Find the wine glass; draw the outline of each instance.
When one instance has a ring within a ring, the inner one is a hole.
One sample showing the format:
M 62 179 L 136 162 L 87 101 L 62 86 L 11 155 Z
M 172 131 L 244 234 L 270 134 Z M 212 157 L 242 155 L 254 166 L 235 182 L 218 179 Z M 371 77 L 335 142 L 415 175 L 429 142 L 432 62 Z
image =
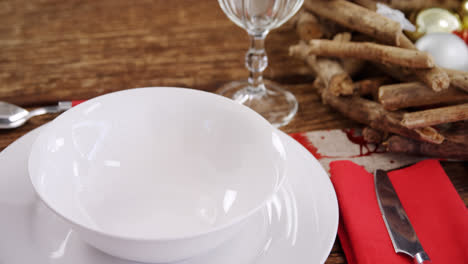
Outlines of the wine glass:
M 216 92 L 230 98 L 253 109 L 259 113 L 273 125 L 279 127 L 287 124 L 293 118 L 297 111 L 298 107 L 298 103 L 294 95 L 273 82 L 269 81 L 263 79 L 263 72 L 268 64 L 268 59 L 264 47 L 265 38 L 270 31 L 280 26 L 293 16 L 300 8 L 304 0 L 218 0 L 222 9 L 229 19 L 242 28 L 246 30 L 250 38 L 250 47 L 245 57 L 245 65 L 250 72 L 249 79 L 242 81 L 236 81 L 226 84 Z

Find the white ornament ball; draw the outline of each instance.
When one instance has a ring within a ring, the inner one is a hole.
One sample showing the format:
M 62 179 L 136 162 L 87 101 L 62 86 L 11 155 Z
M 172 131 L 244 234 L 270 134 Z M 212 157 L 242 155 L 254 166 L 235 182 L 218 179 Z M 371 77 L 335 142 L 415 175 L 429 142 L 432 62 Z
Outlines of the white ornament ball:
M 436 64 L 441 67 L 465 71 L 468 71 L 468 47 L 464 41 L 456 35 L 449 33 L 430 33 L 420 38 L 416 43 L 417 48 L 422 51 L 426 51 L 432 55 L 434 59 Z

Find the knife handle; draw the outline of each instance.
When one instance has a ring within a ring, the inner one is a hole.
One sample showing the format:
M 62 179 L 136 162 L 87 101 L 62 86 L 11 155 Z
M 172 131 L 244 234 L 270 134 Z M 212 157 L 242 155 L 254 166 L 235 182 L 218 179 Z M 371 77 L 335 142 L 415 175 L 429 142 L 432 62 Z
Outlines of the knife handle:
M 423 251 L 418 253 L 414 256 L 414 264 L 432 264 L 432 263 L 428 255 Z

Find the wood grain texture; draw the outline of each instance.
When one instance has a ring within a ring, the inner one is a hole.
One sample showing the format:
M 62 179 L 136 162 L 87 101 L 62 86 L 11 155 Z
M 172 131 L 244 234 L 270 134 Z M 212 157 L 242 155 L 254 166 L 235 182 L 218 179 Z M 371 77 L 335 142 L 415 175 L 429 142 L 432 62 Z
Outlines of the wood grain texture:
M 99 1 L 85 0 L 2 0 L 0 4 L 0 94 L 0 100 L 33 108 L 41 105 L 54 104 L 60 100 L 87 99 L 110 92 L 129 88 L 149 86 L 177 86 L 214 91 L 225 82 L 248 77 L 243 62 L 248 43 L 247 34 L 228 20 L 214 0 L 140 0 L 136 1 L 118 0 L 103 0 Z M 299 42 L 294 30 L 281 28 L 269 34 L 266 44 L 270 65 L 264 75 L 288 87 L 298 98 L 300 106 L 296 118 L 282 130 L 289 133 L 315 130 L 351 127 L 357 125 L 323 104 L 312 88 L 313 78 L 303 62 L 288 57 L 288 46 Z M 21 128 L 0 131 L 0 151 L 27 132 L 53 119 L 54 114 L 34 118 Z M 467 164 L 451 163 L 446 167 L 463 199 L 468 204 Z M 331 264 L 346 263 L 342 250 L 337 241 L 326 263 Z
M 68 98 L 86 99 L 109 92 L 136 87 L 153 86 L 172 86 L 189 87 L 213 91 L 222 84 L 230 80 L 246 78 L 247 73 L 243 65 L 243 59 L 248 46 L 247 34 L 227 19 L 215 1 L 109 1 L 69 1 L 65 2 L 52 1 L 2 1 L 2 22 L 0 28 L 0 46 L 2 50 L 0 57 L 0 99 L 24 105 L 32 105 L 49 103 Z M 288 54 L 279 51 L 296 41 L 295 32 L 280 31 L 270 35 L 267 41 L 267 48 L 270 54 L 275 53 L 279 55 L 271 57 L 271 66 L 267 70 L 266 75 L 275 78 L 279 78 L 307 70 L 300 62 L 288 59 Z M 273 47 L 278 39 L 283 39 L 282 45 Z

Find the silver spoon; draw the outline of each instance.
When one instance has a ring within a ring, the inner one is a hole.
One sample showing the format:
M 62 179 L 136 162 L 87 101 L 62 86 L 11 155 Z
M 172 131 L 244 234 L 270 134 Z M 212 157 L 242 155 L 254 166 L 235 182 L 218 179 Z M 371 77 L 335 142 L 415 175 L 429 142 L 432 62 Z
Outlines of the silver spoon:
M 28 120 L 32 117 L 49 113 L 56 113 L 60 112 L 65 111 L 78 104 L 83 101 L 64 101 L 58 102 L 58 104 L 54 106 L 48 106 L 42 107 L 29 111 L 21 107 L 5 102 L 0 101 L 0 129 L 11 129 L 16 128 L 24 124 Z

